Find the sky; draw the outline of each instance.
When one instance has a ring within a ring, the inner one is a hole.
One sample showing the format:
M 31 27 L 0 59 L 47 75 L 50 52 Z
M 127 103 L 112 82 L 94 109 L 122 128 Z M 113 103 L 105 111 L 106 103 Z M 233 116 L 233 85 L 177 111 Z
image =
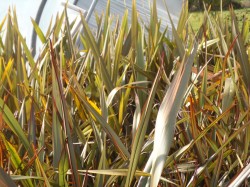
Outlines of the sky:
M 4 18 L 4 16 L 6 16 L 8 12 L 9 6 L 12 10 L 15 6 L 18 20 L 18 25 L 20 30 L 22 34 L 26 39 L 28 46 L 30 46 L 33 26 L 31 22 L 31 16 L 34 20 L 35 19 L 37 11 L 41 2 L 41 0 L 1 0 L 0 13 L 0 23 Z M 41 18 L 40 25 L 41 29 L 45 32 L 49 24 L 51 16 L 55 17 L 57 12 L 57 11 L 62 10 L 63 6 L 61 6 L 61 0 L 48 0 Z M 53 7 L 54 8 L 49 8 L 49 7 Z
M 14 9 L 12 8 L 16 7 L 17 14 L 17 18 L 22 21 L 19 23 L 19 27 L 20 29 L 22 34 L 31 35 L 31 32 L 29 28 L 31 27 L 30 20 L 29 16 L 30 17 L 31 15 L 34 19 L 38 6 L 35 6 L 33 2 L 32 4 L 32 0 L 27 0 L 27 3 L 23 3 L 23 1 L 7 0 L 2 0 L 0 8 L 0 20 L 2 21 L 5 15 L 6 16 L 8 12 L 8 10 L 9 8 Z M 19 19 L 22 17 L 24 19 Z

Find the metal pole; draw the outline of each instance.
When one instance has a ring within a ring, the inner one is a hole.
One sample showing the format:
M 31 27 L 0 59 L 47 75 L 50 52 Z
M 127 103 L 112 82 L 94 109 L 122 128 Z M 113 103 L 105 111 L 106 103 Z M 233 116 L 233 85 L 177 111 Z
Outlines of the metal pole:
M 35 21 L 39 26 L 39 24 L 41 17 L 42 14 L 45 6 L 47 2 L 47 0 L 42 0 L 38 9 L 38 11 L 36 15 Z M 36 45 L 37 35 L 35 30 L 33 26 L 33 28 L 32 37 L 31 42 L 32 56 L 34 57 L 36 53 Z

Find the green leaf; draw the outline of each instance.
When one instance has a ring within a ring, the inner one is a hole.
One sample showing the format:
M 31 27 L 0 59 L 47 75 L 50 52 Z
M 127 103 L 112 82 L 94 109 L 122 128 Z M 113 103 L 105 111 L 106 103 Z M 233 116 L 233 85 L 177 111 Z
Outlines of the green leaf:
M 40 39 L 43 44 L 45 44 L 47 40 L 39 26 L 35 21 L 35 20 L 31 18 L 32 23 L 35 30 L 37 34 L 37 35 Z
M 31 52 L 28 47 L 25 40 L 22 36 L 19 30 L 18 29 L 17 25 L 14 25 L 14 28 L 17 33 L 18 33 L 18 37 L 19 37 L 21 42 L 24 49 L 24 51 L 26 55 L 29 62 L 30 68 L 31 66 L 32 73 L 36 74 L 35 75 L 35 77 L 38 82 L 37 81 L 38 85 L 40 83 L 40 79 L 38 75 L 38 71 L 36 65 L 36 63 L 33 57 Z
M 163 169 L 166 157 L 169 151 L 172 144 L 177 114 L 180 108 L 183 101 L 182 100 L 186 92 L 192 67 L 194 60 L 198 47 L 198 43 L 196 40 L 193 47 L 190 56 L 184 59 L 175 76 L 173 81 L 170 86 L 165 96 L 164 97 L 158 112 L 156 121 L 155 130 L 154 146 L 152 154 L 153 156 L 152 160 L 151 177 L 151 181 L 150 186 L 157 186 Z
M 160 80 L 160 76 L 162 72 L 162 69 L 160 68 L 153 83 L 150 94 L 149 95 L 145 104 L 142 109 L 142 112 L 139 124 L 136 130 L 136 133 L 134 139 L 133 137 L 132 151 L 131 155 L 130 160 L 127 178 L 126 177 L 126 182 L 125 186 L 130 186 L 134 176 L 135 172 L 136 171 L 139 158 L 140 158 L 141 150 L 145 137 L 145 136 L 149 121 L 154 99 L 158 84 Z
M 234 38 L 237 38 L 236 43 L 236 47 L 235 45 L 238 55 L 239 59 L 239 63 L 241 67 L 241 70 L 243 75 L 243 79 L 245 83 L 246 88 L 247 86 L 248 93 L 250 93 L 250 73 L 249 75 L 250 69 L 250 62 L 248 61 L 248 57 L 246 52 L 242 38 L 238 28 L 238 23 L 237 23 L 235 14 L 232 9 L 231 11 L 232 23 L 232 33 Z
M 14 133 L 15 133 L 20 140 L 24 146 L 26 150 L 27 151 L 30 158 L 33 157 L 33 151 L 27 138 L 23 130 L 18 122 L 15 118 L 15 117 L 9 108 L 1 98 L 0 99 L 0 113 L 2 113 L 3 117 L 3 118 L 5 122 L 9 127 L 12 131 Z
M 224 92 L 223 91 L 222 106 L 222 112 L 224 112 L 232 105 L 234 101 L 235 91 L 234 84 L 231 78 L 227 78 L 225 81 Z M 224 122 L 227 124 L 228 115 L 225 119 L 224 117 Z
M 71 91 L 75 94 L 85 107 L 96 119 L 99 122 L 103 129 L 105 131 L 112 141 L 112 142 L 117 149 L 123 159 L 126 160 L 130 157 L 130 155 L 127 149 L 123 144 L 118 136 L 106 121 L 99 113 L 88 101 L 81 91 L 78 91 L 71 87 Z M 74 83 L 77 84 L 77 82 Z M 78 86 L 79 88 L 79 85 Z
M 16 187 L 16 185 L 9 175 L 6 174 L 4 170 L 0 167 L 0 186 L 5 187 Z
M 86 41 L 90 47 L 91 51 L 92 52 L 98 67 L 97 69 L 100 77 L 100 79 L 102 79 L 104 83 L 106 88 L 107 88 L 108 93 L 111 92 L 111 91 L 114 87 L 112 83 L 111 78 L 108 73 L 107 69 L 104 63 L 104 61 L 102 57 L 99 49 L 92 33 L 91 32 L 87 22 L 86 22 L 85 18 L 81 15 L 81 18 L 84 29 L 84 33 Z
M 6 140 L 3 133 L 0 133 L 1 139 L 3 141 L 6 148 L 10 156 L 11 163 L 16 171 L 17 169 L 18 171 L 18 173 L 22 173 L 22 171 L 23 171 L 25 167 L 18 153 L 15 149 L 11 143 Z M 23 185 L 32 187 L 33 186 L 31 180 L 29 179 L 25 181 L 22 181 L 22 183 Z
M 69 166 L 68 168 L 68 161 L 67 154 L 64 148 L 61 154 L 59 165 L 58 171 L 59 177 L 59 186 L 63 186 L 67 187 L 68 185 L 67 181 L 66 180 L 66 174 L 68 170 Z
M 73 174 L 72 173 L 73 182 L 76 187 L 79 187 L 80 185 L 80 180 L 78 175 L 77 166 L 77 162 L 73 144 L 73 142 L 71 134 L 71 130 L 70 123 L 68 115 L 69 115 L 67 108 L 67 106 L 65 96 L 63 92 L 63 88 L 61 79 L 57 65 L 57 61 L 55 52 L 53 48 L 52 42 L 50 40 L 51 60 L 51 61 L 55 78 L 54 82 L 58 87 L 58 94 L 59 94 L 58 98 L 54 97 L 53 100 L 59 100 L 57 101 L 61 103 L 61 119 L 60 119 L 63 131 L 66 144 L 66 151 L 68 155 L 70 166 L 71 169 Z

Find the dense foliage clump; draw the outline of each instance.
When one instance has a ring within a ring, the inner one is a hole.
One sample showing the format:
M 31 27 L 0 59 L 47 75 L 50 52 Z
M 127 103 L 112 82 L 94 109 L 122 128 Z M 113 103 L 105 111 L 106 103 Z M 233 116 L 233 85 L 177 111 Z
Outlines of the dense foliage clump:
M 195 31 L 190 23 L 187 3 L 184 7 L 177 28 L 173 28 L 171 37 L 165 31 L 161 33 L 155 2 L 152 8 L 150 24 L 142 25 L 136 11 L 135 0 L 132 4 L 132 22 L 128 24 L 128 15 L 126 11 L 121 22 L 111 29 L 112 22 L 108 0 L 106 14 L 96 16 L 98 30 L 93 33 L 81 14 L 81 23 L 84 31 L 72 36 L 71 32 L 75 22 L 69 25 L 66 8 L 62 15 L 56 17 L 55 24 L 50 26 L 45 34 L 34 21 L 34 27 L 43 47 L 37 56 L 33 56 L 19 30 L 15 12 L 11 12 L 0 24 L 0 171 L 0 184 L 6 186 L 143 186 L 147 184 L 151 186 L 249 186 L 250 135 L 250 49 L 247 45 L 249 30 L 249 22 L 244 19 L 240 28 L 233 10 L 230 10 L 230 21 L 224 17 L 223 13 L 214 15 L 204 9 L 201 25 Z

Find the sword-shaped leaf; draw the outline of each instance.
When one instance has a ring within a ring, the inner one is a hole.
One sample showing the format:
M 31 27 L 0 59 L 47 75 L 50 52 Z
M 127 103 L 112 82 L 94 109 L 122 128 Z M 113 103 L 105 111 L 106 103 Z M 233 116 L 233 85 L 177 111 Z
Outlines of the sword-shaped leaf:
M 198 43 L 196 41 L 190 55 L 184 59 L 167 92 L 163 99 L 157 116 L 155 129 L 155 133 L 154 146 L 152 154 L 153 156 L 152 160 L 151 177 L 151 186 L 157 186 L 165 163 L 166 157 L 168 154 L 173 139 L 176 120 L 176 117 L 179 110 L 183 101 L 182 100 L 185 94 L 191 72 L 192 66 L 198 47 Z

